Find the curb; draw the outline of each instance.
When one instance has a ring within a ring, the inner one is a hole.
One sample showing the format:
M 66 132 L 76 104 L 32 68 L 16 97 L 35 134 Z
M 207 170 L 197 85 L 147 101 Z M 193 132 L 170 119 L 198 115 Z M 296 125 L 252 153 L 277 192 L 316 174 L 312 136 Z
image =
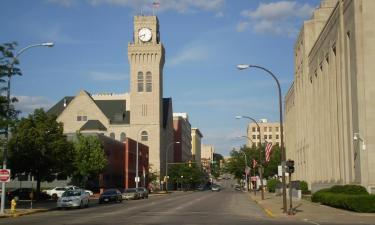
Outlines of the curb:
M 36 214 L 37 213 L 51 211 L 56 209 L 54 208 L 50 208 L 52 209 L 37 209 L 30 211 L 25 212 L 21 212 L 17 213 L 17 212 L 13 214 L 8 214 L 0 215 L 0 218 L 11 218 L 18 217 L 26 215 Z
M 249 198 L 252 200 L 263 209 L 268 217 L 272 218 L 276 218 L 276 217 L 272 212 L 272 211 L 268 209 L 261 204 L 256 200 L 251 197 L 251 195 L 249 195 Z

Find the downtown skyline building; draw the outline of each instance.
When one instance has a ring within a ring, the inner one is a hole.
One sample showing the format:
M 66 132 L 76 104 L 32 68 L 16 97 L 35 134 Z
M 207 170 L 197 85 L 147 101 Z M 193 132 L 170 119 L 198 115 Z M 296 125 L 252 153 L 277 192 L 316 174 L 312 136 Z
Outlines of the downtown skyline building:
M 338 184 L 356 184 L 364 186 L 371 193 L 375 193 L 375 106 L 374 102 L 375 90 L 374 62 L 375 54 L 375 0 L 322 0 L 319 8 L 314 10 L 312 18 L 304 22 L 294 46 L 295 60 L 295 69 L 294 80 L 285 97 L 285 138 L 287 158 L 295 160 L 295 179 L 307 181 L 312 191 Z

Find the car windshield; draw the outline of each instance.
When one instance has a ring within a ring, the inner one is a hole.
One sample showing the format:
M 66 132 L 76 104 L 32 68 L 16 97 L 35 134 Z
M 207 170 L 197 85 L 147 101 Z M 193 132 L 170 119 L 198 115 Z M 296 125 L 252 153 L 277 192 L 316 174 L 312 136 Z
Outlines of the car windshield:
M 72 190 L 70 191 L 65 191 L 62 196 L 63 197 L 78 196 L 82 195 L 81 194 L 81 191 L 74 190 L 74 191 Z
M 56 190 L 61 191 L 67 190 L 64 188 L 56 188 Z
M 128 189 L 124 191 L 127 193 L 131 193 L 136 192 L 136 189 Z
M 102 193 L 105 195 L 117 194 L 116 193 L 116 191 L 114 190 L 107 190 Z

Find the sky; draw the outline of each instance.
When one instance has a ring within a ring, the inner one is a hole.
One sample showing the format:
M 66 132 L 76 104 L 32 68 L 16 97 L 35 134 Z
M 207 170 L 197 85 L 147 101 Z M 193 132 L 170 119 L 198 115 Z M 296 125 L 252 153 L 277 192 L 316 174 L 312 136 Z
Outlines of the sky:
M 278 94 L 276 84 L 270 76 L 261 70 L 253 69 L 240 71 L 235 68 L 239 64 L 251 64 L 266 67 L 278 77 L 284 97 L 293 81 L 294 67 L 294 44 L 304 20 L 311 18 L 312 12 L 319 4 L 320 0 L 158 0 L 160 7 L 153 10 L 152 6 L 155 1 L 145 0 L 1 0 L 0 28 L 0 43 L 17 41 L 17 51 L 30 44 L 46 42 L 54 42 L 55 46 L 51 48 L 38 47 L 26 51 L 19 57 L 20 65 L 23 75 L 12 79 L 11 94 L 19 99 L 16 107 L 25 115 L 40 107 L 47 109 L 65 96 L 74 96 L 82 89 L 92 94 L 99 93 L 120 93 L 129 92 L 129 66 L 127 56 L 127 44 L 132 40 L 133 30 L 133 16 L 141 14 L 148 15 L 156 14 L 159 19 L 161 40 L 166 50 L 166 61 L 164 69 L 164 97 L 173 97 L 173 112 L 187 112 L 192 127 L 199 128 L 203 135 L 202 143 L 214 146 L 217 153 L 228 156 L 231 149 L 245 144 L 247 140 L 236 137 L 246 135 L 247 119 L 236 120 L 235 115 L 246 115 L 258 120 L 264 118 L 271 122 L 279 122 Z

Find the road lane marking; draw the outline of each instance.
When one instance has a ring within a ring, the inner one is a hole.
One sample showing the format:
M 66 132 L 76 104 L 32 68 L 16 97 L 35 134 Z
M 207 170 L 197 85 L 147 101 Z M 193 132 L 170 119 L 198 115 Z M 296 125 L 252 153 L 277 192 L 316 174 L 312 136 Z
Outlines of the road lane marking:
M 320 224 L 310 220 L 306 219 L 304 219 L 304 221 L 312 224 L 319 225 L 320 225 Z

